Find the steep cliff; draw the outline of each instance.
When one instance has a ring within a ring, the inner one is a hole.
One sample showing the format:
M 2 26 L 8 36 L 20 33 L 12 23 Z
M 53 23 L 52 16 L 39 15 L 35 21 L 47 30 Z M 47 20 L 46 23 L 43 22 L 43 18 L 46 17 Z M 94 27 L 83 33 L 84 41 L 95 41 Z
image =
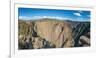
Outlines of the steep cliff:
M 53 20 L 45 19 L 43 20 L 35 21 L 35 25 L 34 28 L 37 33 L 37 35 L 41 37 L 46 39 L 48 41 L 55 45 L 57 47 L 69 47 L 73 46 L 72 32 L 72 30 L 69 23 L 64 21 L 57 20 Z

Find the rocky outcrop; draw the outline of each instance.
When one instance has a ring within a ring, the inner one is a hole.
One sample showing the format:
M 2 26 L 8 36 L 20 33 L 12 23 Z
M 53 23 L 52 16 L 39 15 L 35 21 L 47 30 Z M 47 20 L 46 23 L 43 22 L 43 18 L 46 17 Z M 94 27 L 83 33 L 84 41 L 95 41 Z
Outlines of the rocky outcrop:
M 55 45 L 57 47 L 55 48 L 64 47 L 72 47 L 74 43 L 73 44 L 72 34 L 72 30 L 69 23 L 67 22 L 62 21 L 58 20 L 38 20 L 40 21 L 36 21 L 35 24 L 34 28 L 37 33 L 37 35 L 43 38 L 46 38 L 44 39 Z

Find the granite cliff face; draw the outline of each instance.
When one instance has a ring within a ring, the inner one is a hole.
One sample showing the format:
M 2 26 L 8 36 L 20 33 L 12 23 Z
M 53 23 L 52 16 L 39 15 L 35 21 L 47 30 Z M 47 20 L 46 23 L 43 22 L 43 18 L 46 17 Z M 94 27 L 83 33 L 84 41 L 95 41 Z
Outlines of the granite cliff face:
M 43 38 L 45 38 L 45 40 L 46 40 L 53 44 L 58 48 L 59 47 L 69 47 L 73 46 L 73 42 L 71 41 L 73 41 L 72 36 L 72 30 L 69 23 L 67 22 L 56 20 L 39 20 L 41 21 L 36 21 L 35 24 L 34 28 L 37 33 L 37 35 Z

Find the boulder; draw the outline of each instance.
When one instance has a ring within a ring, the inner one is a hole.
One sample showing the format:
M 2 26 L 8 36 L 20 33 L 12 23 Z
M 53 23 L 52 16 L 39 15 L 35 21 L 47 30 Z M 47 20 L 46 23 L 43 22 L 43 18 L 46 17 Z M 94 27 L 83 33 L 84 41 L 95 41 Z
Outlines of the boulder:
M 90 39 L 85 36 L 81 36 L 79 41 L 79 45 L 82 46 L 90 46 Z

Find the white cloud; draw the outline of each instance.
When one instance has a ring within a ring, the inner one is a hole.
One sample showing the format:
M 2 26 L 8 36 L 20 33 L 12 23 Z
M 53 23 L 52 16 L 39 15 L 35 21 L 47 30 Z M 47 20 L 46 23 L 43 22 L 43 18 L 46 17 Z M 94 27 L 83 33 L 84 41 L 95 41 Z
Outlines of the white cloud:
M 27 20 L 31 18 L 29 17 L 23 16 L 19 16 L 19 19 L 23 19 Z
M 23 16 L 19 16 L 19 19 L 28 20 L 36 20 L 44 18 L 48 18 L 61 20 L 68 20 L 69 18 L 62 17 L 56 16 L 35 16 L 31 17 Z
M 72 13 L 77 16 L 81 16 L 81 14 L 79 13 Z
M 40 16 L 33 16 L 32 19 L 40 19 L 42 17 Z
M 23 19 L 25 17 L 23 16 L 19 16 L 19 19 Z
M 33 16 L 33 19 L 36 19 L 47 18 L 57 19 L 62 20 L 67 19 L 69 18 L 65 18 L 57 16 Z
M 77 18 L 76 21 L 84 21 L 82 22 L 87 21 L 91 21 L 89 19 L 79 18 Z

